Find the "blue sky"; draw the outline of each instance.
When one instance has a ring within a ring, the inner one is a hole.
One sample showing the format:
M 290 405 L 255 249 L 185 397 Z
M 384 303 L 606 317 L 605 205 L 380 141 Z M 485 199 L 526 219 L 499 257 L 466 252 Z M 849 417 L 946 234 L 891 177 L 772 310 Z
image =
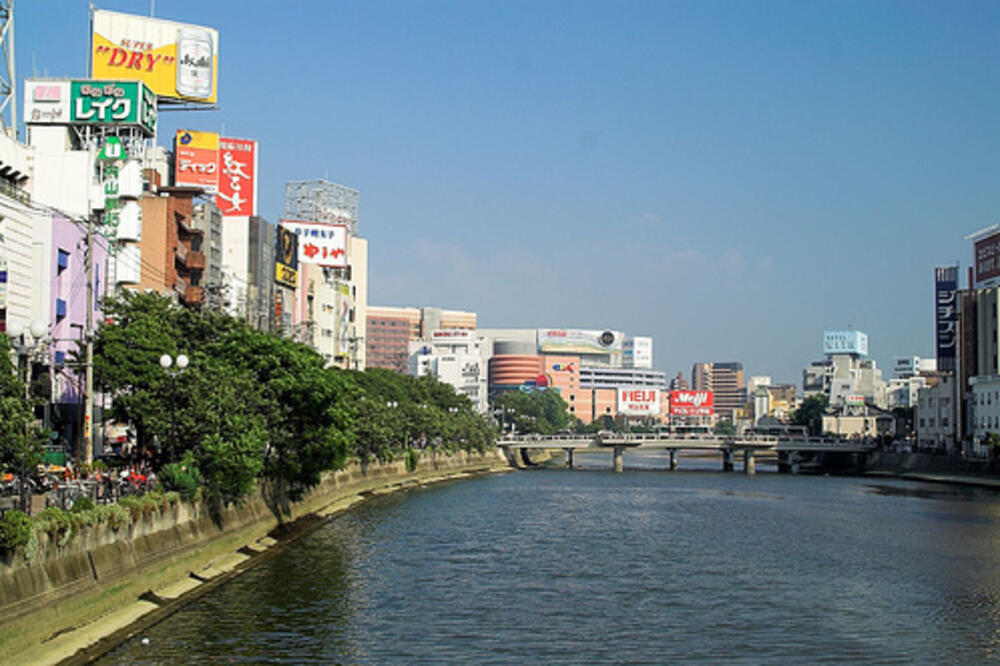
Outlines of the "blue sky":
M 801 368 L 821 356 L 822 330 L 852 326 L 869 333 L 872 355 L 886 371 L 893 355 L 933 356 L 933 266 L 961 262 L 963 275 L 973 252 L 963 236 L 996 221 L 1000 192 L 1000 67 L 1000 4 L 993 2 L 526 2 L 506 1 L 226 2 L 157 0 L 156 17 L 211 26 L 220 31 L 220 111 L 161 114 L 161 144 L 180 126 L 260 140 L 261 213 L 273 222 L 283 215 L 285 181 L 324 178 L 360 189 L 360 232 L 370 241 L 370 303 L 389 305 L 431 305 L 477 311 L 481 326 L 615 328 L 655 338 L 655 366 L 673 375 L 699 361 L 742 361 L 747 371 L 801 384 Z M 86 1 L 34 0 L 16 3 L 17 76 L 84 76 L 89 45 Z M 99 8 L 149 15 L 150 1 L 106 1 Z

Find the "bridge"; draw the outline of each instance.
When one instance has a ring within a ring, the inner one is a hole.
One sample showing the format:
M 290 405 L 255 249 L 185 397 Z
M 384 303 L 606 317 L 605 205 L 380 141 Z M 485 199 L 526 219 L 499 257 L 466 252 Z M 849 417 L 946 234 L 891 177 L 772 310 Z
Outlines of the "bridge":
M 525 459 L 527 451 L 562 449 L 567 456 L 567 466 L 572 468 L 574 452 L 611 452 L 614 472 L 623 471 L 624 454 L 626 450 L 664 450 L 670 452 L 670 469 L 677 469 L 677 451 L 710 451 L 722 453 L 724 471 L 733 471 L 735 455 L 742 454 L 744 472 L 751 475 L 756 473 L 756 456 L 765 452 L 777 453 L 779 471 L 796 472 L 804 454 L 842 454 L 860 460 L 876 447 L 870 440 L 786 435 L 778 436 L 748 434 L 739 436 L 655 434 L 556 435 L 550 436 L 530 434 L 501 437 L 497 444 L 511 463 L 516 465 L 516 454 Z

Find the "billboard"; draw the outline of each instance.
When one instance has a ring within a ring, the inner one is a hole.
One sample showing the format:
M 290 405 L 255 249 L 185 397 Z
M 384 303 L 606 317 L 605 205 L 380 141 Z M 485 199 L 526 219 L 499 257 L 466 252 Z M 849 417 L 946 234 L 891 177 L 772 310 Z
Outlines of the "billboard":
M 623 345 L 623 366 L 640 369 L 651 369 L 653 362 L 653 337 L 629 337 L 624 340 Z
M 975 266 L 975 287 L 980 288 L 996 286 L 1000 281 L 996 279 L 1000 276 L 1000 231 L 974 242 Z
M 669 408 L 671 416 L 705 416 L 714 414 L 714 393 L 709 391 L 674 390 L 670 392 Z
M 823 354 L 856 354 L 864 356 L 868 355 L 868 337 L 865 333 L 854 330 L 842 330 L 838 331 L 824 331 L 823 338 Z
M 553 329 L 538 329 L 537 334 L 539 352 L 569 354 L 608 354 L 622 351 L 624 336 L 622 332 L 605 330 Z
M 350 355 L 351 351 L 350 325 L 353 303 L 349 285 L 345 284 L 338 284 L 336 296 L 336 310 L 337 314 L 336 325 L 336 340 L 335 355 Z
M 947 371 L 954 371 L 956 367 L 957 331 L 958 322 L 957 301 L 958 279 L 958 266 L 935 267 L 935 329 L 937 364 L 938 370 Z
M 142 80 L 158 97 L 180 101 L 217 103 L 217 89 L 219 36 L 217 31 L 206 27 L 102 10 L 93 10 L 92 17 L 90 72 L 92 77 L 98 79 Z
M 660 389 L 640 388 L 617 388 L 617 413 L 629 416 L 656 416 L 660 414 Z
M 24 116 L 28 124 L 64 124 L 128 126 L 141 128 L 147 136 L 153 136 L 157 120 L 156 99 L 151 90 L 139 81 L 121 81 L 69 80 L 53 81 L 26 80 Z
M 298 286 L 298 237 L 288 229 L 278 226 L 276 231 L 277 235 L 276 269 L 275 281 L 279 284 L 293 288 Z
M 300 265 L 313 264 L 329 267 L 342 268 L 347 268 L 347 226 L 283 219 L 279 224 L 298 236 L 298 260 Z
M 200 187 L 211 193 L 217 192 L 219 183 L 218 172 L 218 159 L 219 137 L 217 133 L 186 130 L 177 130 L 175 138 L 175 184 L 179 186 L 187 186 Z
M 257 160 L 258 146 L 256 141 L 244 139 L 222 137 L 218 138 L 218 189 L 216 204 L 224 216 L 252 216 L 257 214 Z

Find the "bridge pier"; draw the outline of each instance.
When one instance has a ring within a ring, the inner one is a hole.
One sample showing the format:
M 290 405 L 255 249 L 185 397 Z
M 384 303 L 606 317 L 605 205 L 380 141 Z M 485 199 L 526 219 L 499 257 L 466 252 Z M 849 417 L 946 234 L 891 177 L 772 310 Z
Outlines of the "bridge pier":
M 778 472 L 785 474 L 798 474 L 799 470 L 799 465 L 797 461 L 796 453 L 792 451 L 785 451 L 778 454 Z
M 755 475 L 756 471 L 756 464 L 753 450 L 749 448 L 744 450 L 744 473 L 747 475 Z
M 669 454 L 670 466 L 670 470 L 673 471 L 678 470 L 677 451 L 674 449 L 670 449 Z
M 730 472 L 734 470 L 734 452 L 730 449 L 722 449 L 723 463 L 723 472 Z
M 613 462 L 613 468 L 614 472 L 619 473 L 623 472 L 623 456 L 625 448 L 626 447 L 616 446 L 614 447 Z
M 564 450 L 566 457 L 566 467 L 572 470 L 574 462 L 574 449 L 570 448 L 565 448 Z

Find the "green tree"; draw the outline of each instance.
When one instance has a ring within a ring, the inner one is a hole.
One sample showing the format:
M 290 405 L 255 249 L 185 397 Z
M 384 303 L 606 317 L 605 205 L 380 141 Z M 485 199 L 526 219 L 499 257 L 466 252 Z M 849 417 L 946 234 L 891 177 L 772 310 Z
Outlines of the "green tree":
M 828 397 L 824 394 L 820 393 L 807 397 L 795 411 L 792 415 L 792 420 L 793 424 L 808 427 L 811 434 L 820 434 L 822 427 L 822 416 L 826 411 L 828 403 Z
M 494 400 L 494 407 L 505 410 L 504 419 L 508 423 L 513 421 L 517 432 L 524 433 L 553 434 L 566 428 L 569 422 L 568 405 L 556 390 L 545 390 L 528 392 L 516 391 L 505 391 Z M 506 410 L 513 410 L 512 414 Z
M 22 465 L 32 470 L 39 460 L 43 441 L 43 434 L 36 426 L 31 403 L 26 399 L 24 383 L 18 378 L 16 365 L 12 362 L 10 345 L 6 336 L 0 335 L 0 471 L 12 470 L 18 473 Z

